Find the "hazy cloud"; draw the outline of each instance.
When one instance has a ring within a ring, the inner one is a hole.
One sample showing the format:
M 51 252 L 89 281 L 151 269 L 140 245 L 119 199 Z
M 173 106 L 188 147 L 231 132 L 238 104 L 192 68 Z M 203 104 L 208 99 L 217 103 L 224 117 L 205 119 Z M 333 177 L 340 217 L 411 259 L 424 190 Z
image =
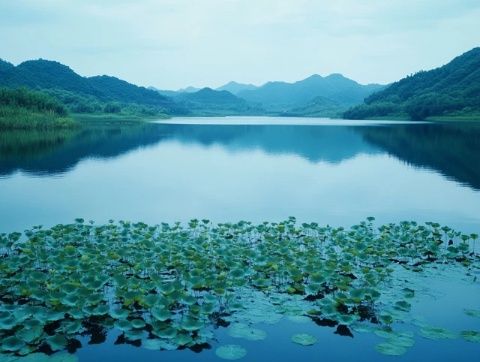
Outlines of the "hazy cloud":
M 334 1 L 294 0 L 81 0 L 17 0 L 0 2 L 0 57 L 15 63 L 38 57 L 57 60 L 69 65 L 81 74 L 90 75 L 108 73 L 142 85 L 153 85 L 163 88 L 175 88 L 191 85 L 201 86 L 208 85 L 216 86 L 231 80 L 260 83 L 270 80 L 296 80 L 314 73 L 324 74 L 340 72 L 361 82 L 389 82 L 421 69 L 436 67 L 480 43 L 480 2 L 476 0 L 338 0 Z

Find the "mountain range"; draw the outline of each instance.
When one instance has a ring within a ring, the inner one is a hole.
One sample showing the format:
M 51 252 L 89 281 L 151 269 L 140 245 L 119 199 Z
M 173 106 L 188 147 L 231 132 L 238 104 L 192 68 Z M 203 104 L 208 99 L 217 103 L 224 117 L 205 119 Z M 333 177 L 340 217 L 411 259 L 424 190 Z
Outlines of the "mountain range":
M 259 88 L 251 90 L 245 90 L 238 93 L 238 96 L 243 98 L 250 102 L 260 104 L 269 112 L 287 113 L 293 109 L 299 109 L 299 107 L 305 107 L 313 103 L 327 103 L 331 106 L 335 105 L 340 108 L 362 103 L 364 98 L 383 88 L 384 86 L 375 84 L 367 85 L 362 85 L 339 74 L 332 74 L 325 77 L 315 74 L 305 79 L 293 83 L 279 82 L 269 82 Z M 319 102 L 319 97 L 325 101 Z
M 315 74 L 305 79 L 292 83 L 276 81 L 257 86 L 232 81 L 216 89 L 189 87 L 175 91 L 141 87 L 111 76 L 83 77 L 61 63 L 41 59 L 26 61 L 16 66 L 0 59 L 0 87 L 16 88 L 27 87 L 47 93 L 63 103 L 69 111 L 76 113 L 121 113 L 130 112 L 144 115 L 197 116 L 264 115 L 330 117 L 340 117 L 356 119 L 374 118 L 409 117 L 416 120 L 431 117 L 467 116 L 476 115 L 480 118 L 480 48 L 475 48 L 443 66 L 429 71 L 422 71 L 389 85 L 369 84 L 363 85 L 340 74 L 322 76 Z
M 175 101 L 180 101 L 182 106 L 190 110 L 195 114 L 215 114 L 219 115 L 226 114 L 234 115 L 239 114 L 255 114 L 293 116 L 314 116 L 337 117 L 351 106 L 362 103 L 364 98 L 379 90 L 384 89 L 383 85 L 374 84 L 362 85 L 339 74 L 332 74 L 325 77 L 318 75 L 313 75 L 303 80 L 292 83 L 282 82 L 269 82 L 261 86 L 257 86 L 250 84 L 244 84 L 232 81 L 216 89 L 206 88 L 198 90 L 192 86 L 177 91 L 165 90 L 157 90 L 161 95 L 172 97 Z M 208 105 L 205 101 L 205 93 L 208 93 Z M 226 99 L 231 103 L 226 107 Z M 226 97 L 225 92 L 229 92 L 230 96 Z M 212 105 L 216 109 L 211 109 Z
M 325 77 L 314 75 L 295 83 L 279 82 L 269 82 L 261 86 L 240 83 L 232 81 L 216 89 L 188 87 L 177 91 L 140 87 L 111 76 L 82 77 L 67 66 L 55 61 L 39 59 L 26 61 L 16 66 L 0 59 L 0 87 L 18 88 L 25 87 L 44 91 L 63 103 L 73 113 L 94 113 L 103 112 L 112 113 L 130 111 L 151 114 L 164 113 L 170 115 L 211 116 L 242 115 L 326 116 L 337 117 L 350 106 L 361 103 L 364 98 L 384 87 L 380 85 L 362 85 L 339 74 L 333 74 Z

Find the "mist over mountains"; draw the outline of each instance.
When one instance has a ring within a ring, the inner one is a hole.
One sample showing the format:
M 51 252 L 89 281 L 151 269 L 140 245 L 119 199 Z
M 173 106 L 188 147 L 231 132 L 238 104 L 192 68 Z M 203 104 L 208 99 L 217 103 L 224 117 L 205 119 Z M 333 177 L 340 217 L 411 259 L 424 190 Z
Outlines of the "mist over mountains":
M 230 107 L 222 110 L 226 112 L 231 111 L 233 115 L 245 113 L 250 114 L 280 115 L 289 116 L 312 116 L 339 117 L 343 111 L 354 105 L 362 103 L 364 98 L 385 87 L 377 84 L 362 85 L 339 74 L 332 74 L 325 77 L 315 74 L 305 79 L 292 83 L 277 81 L 267 83 L 261 86 L 240 83 L 233 81 L 215 89 L 205 88 L 198 90 L 192 87 L 176 91 L 164 90 L 156 90 L 162 95 L 171 97 L 188 109 L 194 108 L 198 113 L 202 105 L 207 108 L 214 103 L 216 106 L 225 105 L 226 98 L 230 99 Z M 203 96 L 208 92 L 208 102 Z M 225 91 L 234 96 L 226 97 Z

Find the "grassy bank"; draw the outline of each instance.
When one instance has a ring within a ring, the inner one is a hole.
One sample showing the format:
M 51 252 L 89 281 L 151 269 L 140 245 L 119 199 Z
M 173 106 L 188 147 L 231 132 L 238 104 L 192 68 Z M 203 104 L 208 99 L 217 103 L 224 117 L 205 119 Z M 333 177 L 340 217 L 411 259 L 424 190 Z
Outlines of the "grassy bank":
M 57 115 L 49 113 L 33 112 L 30 110 L 25 108 L 0 106 L 0 129 L 5 130 L 36 129 L 44 129 L 71 128 L 75 126 L 75 122 L 69 117 L 61 117 Z
M 480 113 L 475 113 L 477 114 L 460 115 L 462 114 L 457 115 L 443 116 L 431 117 L 426 120 L 433 121 L 468 121 L 479 122 L 480 120 Z
M 68 115 L 66 110 L 63 105 L 59 103 L 49 96 L 43 93 L 24 89 L 0 89 L 0 130 L 41 129 L 46 129 L 69 128 L 75 126 L 75 122 Z

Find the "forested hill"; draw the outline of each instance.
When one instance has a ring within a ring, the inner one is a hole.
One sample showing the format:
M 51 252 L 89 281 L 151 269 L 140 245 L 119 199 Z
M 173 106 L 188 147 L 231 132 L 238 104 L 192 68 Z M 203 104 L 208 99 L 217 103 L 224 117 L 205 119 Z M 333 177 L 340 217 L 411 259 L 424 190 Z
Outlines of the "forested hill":
M 170 114 L 184 113 L 170 98 L 160 95 L 158 92 L 134 85 L 114 77 L 105 76 L 87 77 L 80 76 L 67 66 L 57 62 L 40 59 L 27 61 L 15 66 L 7 62 L 0 60 L 0 87 L 16 88 L 21 87 L 47 91 L 77 112 L 81 112 L 85 108 L 89 111 L 93 104 L 98 103 L 102 106 L 109 102 L 116 102 L 124 104 L 134 104 L 148 107 L 163 111 Z
M 480 116 L 480 48 L 477 47 L 463 54 L 444 66 L 428 71 L 422 71 L 407 77 L 391 85 L 384 90 L 373 94 L 366 99 L 364 104 L 351 109 L 344 114 L 344 118 L 362 119 L 379 117 L 400 116 L 406 115 L 415 120 L 421 120 L 430 117 L 453 116 Z
M 190 93 L 186 92 L 180 93 L 174 97 L 174 100 L 188 110 L 195 116 L 220 116 L 243 115 L 255 115 L 264 114 L 264 110 L 259 107 L 244 100 L 225 90 L 220 91 L 209 88 L 204 88 L 196 92 Z

